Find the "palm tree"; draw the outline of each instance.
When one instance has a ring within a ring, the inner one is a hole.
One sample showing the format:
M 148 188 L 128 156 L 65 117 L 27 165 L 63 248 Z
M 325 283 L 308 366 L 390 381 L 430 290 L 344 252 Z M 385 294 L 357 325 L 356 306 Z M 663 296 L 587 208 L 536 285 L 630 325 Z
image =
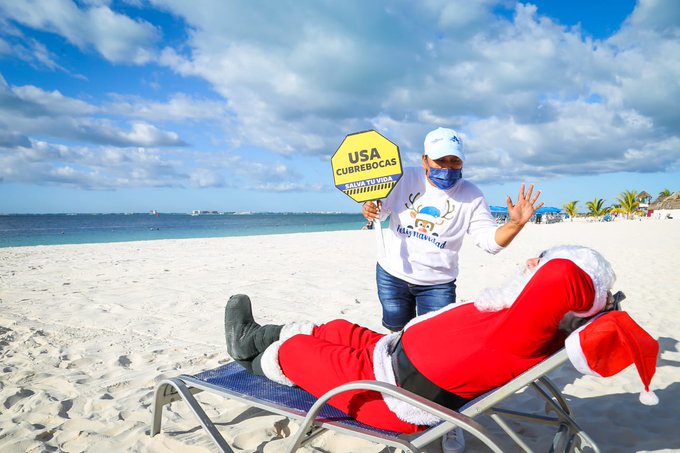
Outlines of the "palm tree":
M 659 201 L 671 195 L 671 194 L 670 190 L 666 188 L 667 189 L 664 189 L 659 193 L 658 198 Z
M 604 202 L 603 199 L 596 198 L 592 201 L 586 202 L 586 206 L 589 210 L 588 215 L 600 218 L 599 217 L 604 215 L 609 212 L 610 208 L 603 206 Z
M 618 198 L 617 196 L 618 206 L 615 211 L 620 213 L 625 214 L 628 219 L 635 213 L 639 205 L 639 201 L 637 199 L 638 192 L 634 190 L 627 190 L 619 194 Z
M 564 210 L 570 218 L 570 221 L 573 221 L 573 219 L 577 214 L 577 210 L 576 206 L 578 202 L 578 200 L 574 200 L 569 202 L 562 206 Z

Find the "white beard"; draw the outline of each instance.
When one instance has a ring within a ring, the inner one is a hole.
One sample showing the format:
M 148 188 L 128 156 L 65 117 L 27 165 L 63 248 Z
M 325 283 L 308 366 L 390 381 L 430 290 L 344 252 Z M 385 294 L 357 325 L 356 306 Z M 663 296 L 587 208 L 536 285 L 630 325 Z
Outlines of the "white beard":
M 497 288 L 487 288 L 481 291 L 474 302 L 475 307 L 480 311 L 498 311 L 511 306 L 515 301 L 535 272 L 535 269 L 528 269 L 526 267 L 520 270 L 503 285 Z
M 608 261 L 600 254 L 594 250 L 583 246 L 557 246 L 546 250 L 537 267 L 530 269 L 526 267 L 522 269 L 503 286 L 499 288 L 487 288 L 481 292 L 474 303 L 475 307 L 481 311 L 498 311 L 511 306 L 538 269 L 551 260 L 556 258 L 569 259 L 590 276 L 595 290 L 595 299 L 591 308 L 583 312 L 573 312 L 574 316 L 583 318 L 592 316 L 600 311 L 606 306 L 607 292 L 613 287 L 616 277 Z

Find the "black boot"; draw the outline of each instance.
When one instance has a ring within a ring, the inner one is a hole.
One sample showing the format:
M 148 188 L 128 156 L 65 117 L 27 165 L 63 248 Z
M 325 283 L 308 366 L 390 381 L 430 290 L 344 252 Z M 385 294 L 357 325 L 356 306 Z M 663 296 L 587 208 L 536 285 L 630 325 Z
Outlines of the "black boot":
M 262 353 L 273 343 L 279 340 L 281 331 L 284 325 L 263 325 L 253 334 L 254 338 L 253 340 L 258 353 Z
M 257 355 L 263 352 L 269 345 L 278 340 L 282 326 L 267 325 L 263 326 L 256 323 L 252 315 L 251 302 L 247 295 L 234 295 L 229 300 L 225 308 L 225 337 L 228 352 L 233 359 L 240 361 L 246 361 L 254 359 Z

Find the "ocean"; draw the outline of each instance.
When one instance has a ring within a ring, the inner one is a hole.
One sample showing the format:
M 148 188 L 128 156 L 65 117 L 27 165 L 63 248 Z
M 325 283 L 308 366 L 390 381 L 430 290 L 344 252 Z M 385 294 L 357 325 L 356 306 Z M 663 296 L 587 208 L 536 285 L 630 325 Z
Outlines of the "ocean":
M 158 213 L 154 214 L 70 214 L 0 215 L 0 247 L 117 242 L 170 239 L 198 238 L 263 235 L 361 229 L 366 222 L 361 214 L 331 213 L 234 213 L 199 215 Z

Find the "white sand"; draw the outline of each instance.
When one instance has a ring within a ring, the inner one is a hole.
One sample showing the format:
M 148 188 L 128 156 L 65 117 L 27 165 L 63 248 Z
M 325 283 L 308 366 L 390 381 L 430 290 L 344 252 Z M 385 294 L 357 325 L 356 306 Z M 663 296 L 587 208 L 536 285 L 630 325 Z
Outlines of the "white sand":
M 180 240 L 106 244 L 0 248 L 0 452 L 89 451 L 207 452 L 216 450 L 183 403 L 175 403 L 164 413 L 162 434 L 149 438 L 153 387 L 160 377 L 199 372 L 229 361 L 223 342 L 223 305 L 232 293 L 250 294 L 257 320 L 270 324 L 298 320 L 325 321 L 341 316 L 380 331 L 380 310 L 374 285 L 374 231 L 353 231 L 239 238 Z M 468 239 L 463 249 L 457 295 L 462 300 L 472 299 L 483 287 L 498 285 L 512 275 L 525 257 L 552 245 L 575 243 L 595 247 L 611 261 L 619 278 L 615 288 L 626 293 L 625 309 L 660 342 L 661 353 L 653 386 L 661 401 L 656 407 L 643 406 L 636 401 L 641 385 L 634 366 L 609 380 L 582 376 L 567 364 L 549 375 L 565 390 L 579 421 L 605 451 L 680 451 L 679 417 L 680 397 L 680 321 L 680 228 L 677 222 L 648 220 L 607 223 L 570 222 L 547 225 L 529 225 L 508 249 L 493 257 L 477 250 Z M 211 396 L 201 395 L 209 413 L 235 451 L 278 452 L 298 425 L 286 419 Z M 331 433 L 322 435 L 303 451 L 334 452 L 381 452 L 381 446 Z M 548 433 L 544 427 L 521 430 L 540 451 L 547 451 Z M 537 400 L 518 395 L 515 404 L 521 407 L 539 406 Z M 436 442 L 427 451 L 440 452 Z M 480 451 L 472 441 L 468 451 Z

